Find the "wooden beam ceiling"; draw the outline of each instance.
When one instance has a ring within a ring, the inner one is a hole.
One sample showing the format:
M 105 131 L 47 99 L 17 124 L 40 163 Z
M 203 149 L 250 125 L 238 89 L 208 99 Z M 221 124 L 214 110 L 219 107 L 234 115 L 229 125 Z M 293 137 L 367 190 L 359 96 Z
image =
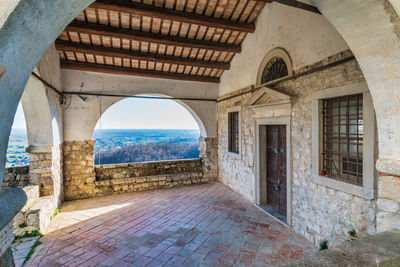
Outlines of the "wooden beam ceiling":
M 203 49 L 226 52 L 241 53 L 241 47 L 237 45 L 226 44 L 201 40 L 184 38 L 180 37 L 157 34 L 146 32 L 127 29 L 85 22 L 74 21 L 66 27 L 66 31 L 76 32 L 80 33 L 91 34 L 113 38 L 126 39 L 126 40 L 147 42 L 175 46 Z
M 215 77 L 211 77 L 194 75 L 188 75 L 180 73 L 169 73 L 160 71 L 156 71 L 141 69 L 134 69 L 128 68 L 109 65 L 102 65 L 89 63 L 75 62 L 61 60 L 61 68 L 66 69 L 94 72 L 114 74 L 121 75 L 128 75 L 155 78 L 171 79 L 176 80 L 196 81 L 200 82 L 219 83 L 220 79 Z
M 265 4 L 256 0 L 230 0 L 227 4 L 220 1 L 198 0 L 163 0 L 163 3 L 155 1 L 146 2 L 134 0 L 97 0 L 82 12 L 61 34 L 56 42 L 56 47 L 60 55 L 62 68 L 76 70 L 169 79 L 217 83 L 224 71 L 230 69 L 230 62 L 236 53 L 241 53 L 241 44 L 248 33 L 254 32 L 255 28 L 254 24 L 257 18 Z
M 178 64 L 216 69 L 228 70 L 230 67 L 229 63 L 218 62 L 214 62 L 201 60 L 197 60 L 157 54 L 151 53 L 146 53 L 135 51 L 105 47 L 96 46 L 57 40 L 55 44 L 57 49 L 61 51 L 68 51 L 76 53 L 90 54 L 97 55 L 122 58 L 134 60 L 141 60 L 174 64 Z
M 313 13 L 320 14 L 322 13 L 314 6 L 303 2 L 302 2 L 295 0 L 253 0 L 255 1 L 265 3 L 271 3 L 275 2 L 292 7 L 305 10 Z
M 249 33 L 253 33 L 255 29 L 254 23 L 243 23 L 206 16 L 199 15 L 195 13 L 191 13 L 144 4 L 129 1 L 119 0 L 97 0 L 90 5 L 91 8 L 102 9 L 109 11 L 121 12 L 135 15 L 145 16 L 162 19 L 176 21 L 184 23 L 192 24 L 229 30 Z

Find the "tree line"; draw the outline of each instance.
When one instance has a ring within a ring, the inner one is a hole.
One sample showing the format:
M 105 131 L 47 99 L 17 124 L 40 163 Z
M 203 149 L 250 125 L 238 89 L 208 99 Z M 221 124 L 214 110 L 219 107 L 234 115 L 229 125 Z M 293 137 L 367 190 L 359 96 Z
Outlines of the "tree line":
M 170 143 L 164 142 L 166 143 L 151 143 L 133 144 L 118 148 L 114 148 L 107 150 L 101 150 L 95 154 L 95 164 L 107 164 L 128 163 L 139 162 L 154 161 L 169 160 L 182 159 L 199 158 L 199 144 L 196 142 L 190 142 Z

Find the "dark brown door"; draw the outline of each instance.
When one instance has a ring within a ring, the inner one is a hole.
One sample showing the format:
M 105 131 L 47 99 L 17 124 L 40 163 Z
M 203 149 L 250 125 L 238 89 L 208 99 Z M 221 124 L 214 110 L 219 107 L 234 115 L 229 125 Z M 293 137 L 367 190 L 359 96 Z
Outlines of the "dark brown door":
M 268 125 L 267 128 L 267 194 L 267 204 L 274 208 L 281 214 L 286 216 L 287 203 L 286 162 L 286 125 Z

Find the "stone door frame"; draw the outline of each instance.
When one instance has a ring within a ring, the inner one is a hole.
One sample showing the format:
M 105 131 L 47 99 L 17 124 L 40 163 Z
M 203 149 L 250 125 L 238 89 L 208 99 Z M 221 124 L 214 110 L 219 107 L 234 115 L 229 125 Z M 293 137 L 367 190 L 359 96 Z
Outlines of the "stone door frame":
M 291 148 L 291 120 L 290 116 L 283 116 L 281 117 L 268 117 L 256 118 L 256 146 L 255 175 L 256 179 L 255 184 L 255 201 L 257 205 L 261 205 L 262 187 L 261 189 L 262 179 L 266 179 L 266 177 L 262 177 L 263 175 L 261 171 L 262 165 L 262 161 L 267 156 L 262 154 L 261 144 L 262 145 L 266 143 L 260 137 L 260 127 L 268 125 L 286 125 L 286 139 L 287 179 L 287 213 L 286 222 L 282 222 L 290 226 L 292 225 L 292 171 Z M 263 167 L 266 169 L 266 166 Z

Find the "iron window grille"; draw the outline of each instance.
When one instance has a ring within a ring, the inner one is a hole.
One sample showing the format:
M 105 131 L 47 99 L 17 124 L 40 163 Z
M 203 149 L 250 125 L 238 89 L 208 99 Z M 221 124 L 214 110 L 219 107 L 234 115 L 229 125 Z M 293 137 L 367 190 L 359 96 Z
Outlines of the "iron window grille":
M 337 97 L 323 100 L 323 127 L 323 143 L 322 160 L 323 164 L 322 169 L 323 174 L 330 178 L 358 185 L 362 185 L 363 171 L 363 94 L 361 94 L 347 96 Z
M 269 61 L 268 62 L 265 67 L 262 74 L 261 83 L 265 83 L 274 80 L 284 77 L 288 75 L 288 71 L 287 66 L 285 62 L 282 58 L 278 57 L 274 57 Z
M 229 138 L 228 143 L 228 151 L 234 153 L 239 154 L 239 112 L 229 112 L 228 115 L 228 124 L 229 122 L 228 130 L 228 134 Z

